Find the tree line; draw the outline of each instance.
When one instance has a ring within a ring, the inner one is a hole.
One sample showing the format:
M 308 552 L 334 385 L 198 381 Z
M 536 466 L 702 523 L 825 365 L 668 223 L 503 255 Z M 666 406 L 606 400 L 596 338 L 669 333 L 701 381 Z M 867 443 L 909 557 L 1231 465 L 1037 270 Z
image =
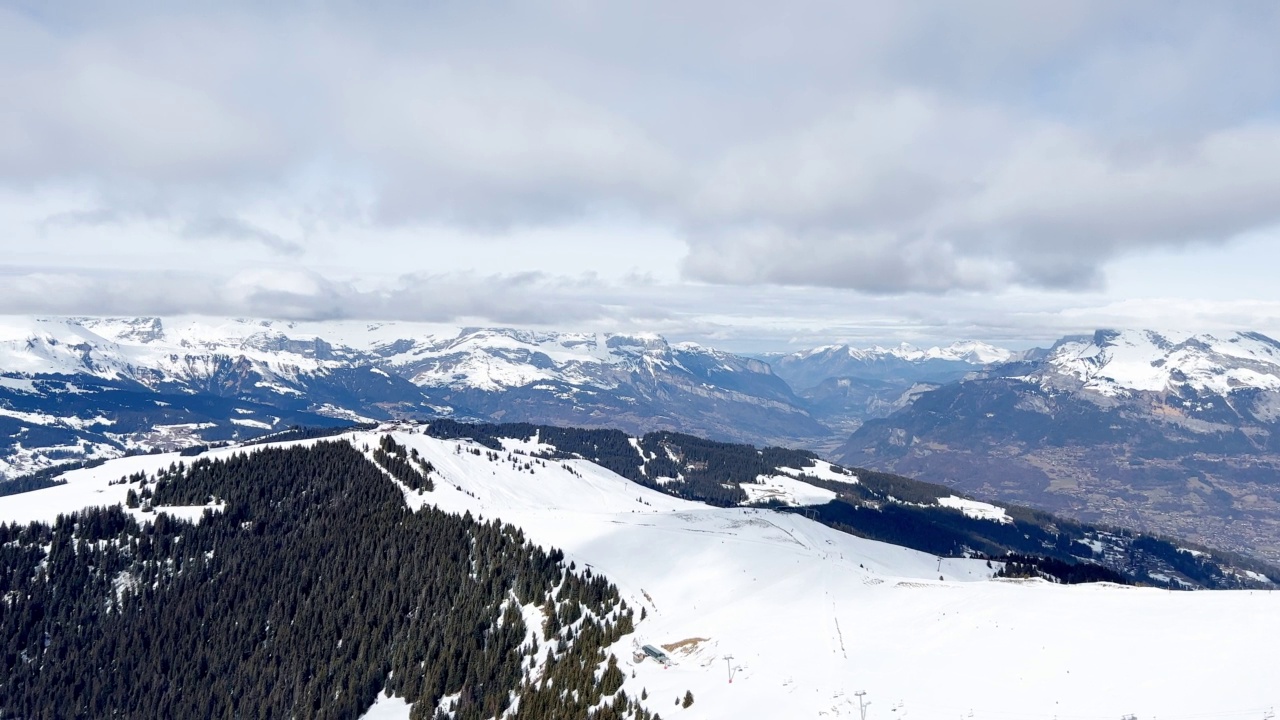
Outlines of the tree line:
M 269 448 L 224 459 L 176 463 L 153 475 L 122 478 L 158 508 L 142 525 L 119 507 L 89 510 L 46 524 L 0 525 L 0 718 L 197 717 L 224 718 L 358 718 L 383 691 L 413 702 L 413 720 L 493 718 L 518 702 L 517 718 L 651 718 L 622 688 L 623 679 L 603 650 L 632 629 L 632 614 L 608 580 L 566 568 L 562 551 L 537 547 L 509 524 L 425 508 L 412 513 L 383 473 L 348 443 L 322 441 L 311 447 Z M 162 512 L 165 505 L 206 504 L 215 499 L 221 503 L 198 523 L 179 521 Z M 533 605 L 557 621 L 546 627 L 527 628 L 520 607 Z

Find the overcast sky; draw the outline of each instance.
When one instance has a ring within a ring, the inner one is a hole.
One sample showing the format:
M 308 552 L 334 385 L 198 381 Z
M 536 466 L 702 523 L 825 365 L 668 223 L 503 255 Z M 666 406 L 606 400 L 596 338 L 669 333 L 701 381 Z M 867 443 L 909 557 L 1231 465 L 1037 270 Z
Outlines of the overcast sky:
M 759 3 L 752 0 L 623 3 L 565 2 L 243 3 L 0 2 L 0 312 L 55 314 L 202 314 L 276 317 L 397 319 L 601 330 L 651 330 L 740 350 L 780 349 L 836 341 L 933 343 L 971 337 L 1021 347 L 1093 327 L 1142 326 L 1280 333 L 1280 6 L 1266 2 L 901 2 Z

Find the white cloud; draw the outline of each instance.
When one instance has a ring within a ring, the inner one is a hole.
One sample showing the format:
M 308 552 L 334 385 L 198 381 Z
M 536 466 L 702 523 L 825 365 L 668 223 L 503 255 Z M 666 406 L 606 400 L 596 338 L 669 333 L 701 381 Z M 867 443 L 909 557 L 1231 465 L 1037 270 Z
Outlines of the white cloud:
M 379 58 L 369 58 L 359 74 L 343 85 L 334 110 L 341 117 L 337 131 L 355 159 L 374 180 L 378 196 L 374 210 L 378 219 L 394 223 L 441 219 L 482 226 L 553 221 L 580 216 L 583 212 L 612 205 L 644 210 L 667 192 L 678 168 L 664 149 L 623 118 L 534 79 L 520 75 L 458 70 L 442 64 L 420 63 L 379 67 Z
M 792 136 L 737 153 L 718 170 L 698 210 L 711 217 L 694 234 L 686 267 L 692 276 L 719 282 L 809 284 L 887 292 L 1001 288 L 1011 284 L 1070 288 L 1095 287 L 1108 260 L 1147 248 L 1227 242 L 1248 231 L 1280 222 L 1280 123 L 1233 127 L 1175 146 L 1128 148 L 1059 123 L 951 103 L 932 96 L 896 94 L 823 121 Z
M 548 326 L 616 322 L 622 318 L 655 319 L 665 314 L 658 308 L 612 306 L 605 300 L 619 288 L 589 277 L 574 279 L 549 277 L 536 273 L 498 275 L 407 273 L 372 286 L 336 280 L 308 270 L 254 269 L 226 275 L 187 271 L 107 271 L 79 268 L 52 272 L 12 270 L 0 273 L 0 306 L 6 313 L 120 315 L 173 314 L 260 317 L 306 320 L 343 318 L 487 323 Z
M 7 307 L 95 313 L 98 303 L 152 313 L 183 307 L 250 314 L 475 317 L 499 321 L 621 322 L 633 316 L 744 337 L 753 321 L 776 342 L 786 321 L 806 328 L 804 337 L 852 332 L 1030 331 L 1021 321 L 987 309 L 1012 297 L 1048 326 L 1071 324 L 1054 313 L 1069 307 L 1108 307 L 1125 289 L 1105 286 L 1116 265 L 1186 251 L 1211 260 L 1280 223 L 1279 10 L 1273 5 L 1090 1 L 1037 6 L 995 0 L 952 5 L 856 3 L 711 3 L 441 5 L 229 4 L 208 8 L 86 2 L 0 9 L 0 208 Z M 1271 299 L 1230 294 L 1230 279 L 1215 279 L 1215 302 Z M 275 286 L 253 273 L 283 273 L 311 284 Z M 1198 284 L 1181 283 L 1171 295 L 1194 301 Z M 1236 272 L 1259 278 L 1265 270 L 1250 262 Z

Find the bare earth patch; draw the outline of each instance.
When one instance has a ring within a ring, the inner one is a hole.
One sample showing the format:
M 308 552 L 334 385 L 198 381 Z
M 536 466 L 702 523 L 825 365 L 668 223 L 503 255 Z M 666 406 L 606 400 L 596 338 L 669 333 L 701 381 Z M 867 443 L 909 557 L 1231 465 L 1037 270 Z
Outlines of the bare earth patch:
M 663 649 L 669 652 L 678 652 L 683 655 L 689 655 L 696 651 L 701 643 L 709 641 L 709 638 L 690 637 L 676 642 L 660 645 Z

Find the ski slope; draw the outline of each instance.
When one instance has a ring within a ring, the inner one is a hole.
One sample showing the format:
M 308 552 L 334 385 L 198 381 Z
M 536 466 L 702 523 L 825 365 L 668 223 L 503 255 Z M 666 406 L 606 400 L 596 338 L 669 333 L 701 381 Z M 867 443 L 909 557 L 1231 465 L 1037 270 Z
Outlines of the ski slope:
M 1140 718 L 1257 717 L 1280 702 L 1280 684 L 1271 654 L 1280 633 L 1280 595 L 1259 591 L 1181 593 L 1105 585 L 1059 586 L 1039 581 L 992 580 L 985 561 L 937 557 L 843 534 L 795 515 L 754 508 L 713 508 L 659 494 L 585 461 L 540 460 L 527 455 L 545 445 L 511 442 L 498 453 L 466 441 L 438 440 L 409 429 L 394 431 L 395 441 L 414 449 L 435 466 L 436 491 L 419 494 L 404 488 L 406 503 L 512 522 L 540 544 L 562 548 L 569 559 L 616 582 L 630 606 L 646 612 L 635 633 L 612 648 L 627 675 L 627 693 L 648 692 L 647 706 L 667 718 L 859 718 L 857 691 L 865 691 L 869 718 L 1108 719 L 1133 714 Z M 34 519 L 90 505 L 118 502 L 108 481 L 138 470 L 166 466 L 178 457 L 164 455 L 128 458 L 68 474 L 70 485 L 0 499 L 0 521 Z M 650 659 L 636 663 L 632 652 L 642 644 L 666 646 L 675 663 L 667 669 Z M 370 717 L 407 717 L 407 706 L 390 698 L 373 707 Z M 376 448 L 378 432 L 343 435 L 358 448 Z M 685 710 L 675 703 L 688 689 L 696 701 Z M 207 454 L 214 457 L 238 450 L 221 448 Z

